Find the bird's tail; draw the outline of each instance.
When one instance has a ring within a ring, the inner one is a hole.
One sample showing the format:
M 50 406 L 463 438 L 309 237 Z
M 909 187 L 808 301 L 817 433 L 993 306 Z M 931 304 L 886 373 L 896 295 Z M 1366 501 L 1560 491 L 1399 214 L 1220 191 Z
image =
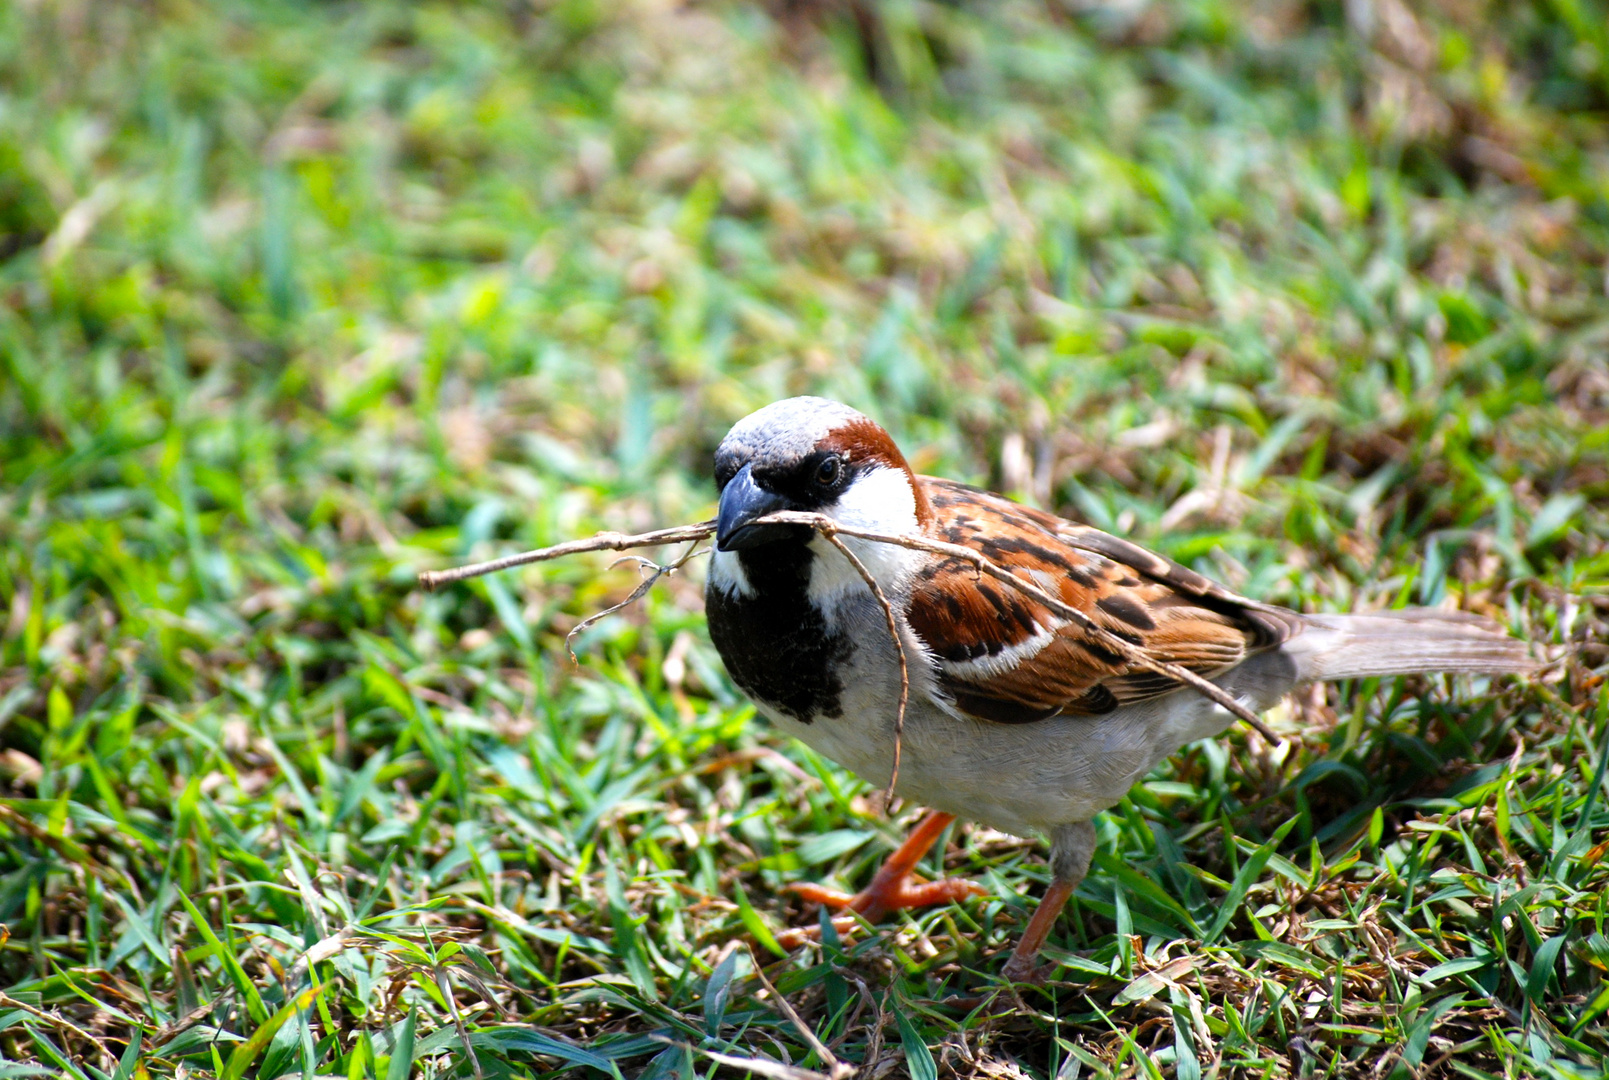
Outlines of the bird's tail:
M 1501 674 L 1530 672 L 1538 666 L 1526 641 L 1509 636 L 1499 624 L 1475 614 L 1424 608 L 1412 608 L 1393 611 L 1345 615 L 1305 615 L 1303 631 L 1286 643 L 1282 650 L 1296 661 L 1299 681 L 1306 682 L 1433 672 Z

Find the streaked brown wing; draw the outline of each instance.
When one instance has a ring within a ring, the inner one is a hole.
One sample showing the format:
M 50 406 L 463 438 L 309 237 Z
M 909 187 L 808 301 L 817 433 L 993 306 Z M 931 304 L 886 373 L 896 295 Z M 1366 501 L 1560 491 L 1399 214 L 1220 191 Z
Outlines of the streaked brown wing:
M 1230 669 L 1252 653 L 1286 640 L 1301 627 L 1296 614 L 1241 598 L 1199 574 L 1130 543 L 950 481 L 920 477 L 935 514 L 934 537 L 971 548 L 1078 608 L 1104 629 L 1146 649 L 1156 660 L 1177 664 L 1208 676 Z M 914 585 L 908 615 L 913 629 L 937 655 L 942 683 L 961 710 L 980 719 L 1028 723 L 1061 713 L 1094 714 L 1173 691 L 1179 684 L 1129 662 L 1019 592 L 981 575 L 963 560 L 943 560 L 928 568 Z

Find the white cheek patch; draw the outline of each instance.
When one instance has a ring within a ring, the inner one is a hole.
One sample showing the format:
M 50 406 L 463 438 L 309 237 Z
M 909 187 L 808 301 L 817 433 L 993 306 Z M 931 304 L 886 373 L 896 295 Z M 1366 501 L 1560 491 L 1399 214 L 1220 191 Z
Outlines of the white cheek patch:
M 915 496 L 908 473 L 885 466 L 869 470 L 858 476 L 831 506 L 825 508 L 826 513 L 842 524 L 887 533 L 914 533 L 917 529 Z
M 911 535 L 919 532 L 914 495 L 907 472 L 881 466 L 858 476 L 833 505 L 822 508 L 825 514 L 844 525 L 896 535 Z M 831 620 L 834 610 L 830 603 L 847 592 L 869 591 L 859 573 L 829 541 L 818 535 L 810 541 L 813 557 L 808 596 Z M 846 537 L 840 537 L 887 594 L 895 592 L 926 555 L 895 545 Z
M 707 580 L 709 585 L 728 595 L 747 597 L 752 597 L 755 592 L 742 565 L 739 555 L 736 551 L 722 551 L 717 549 L 712 555 Z

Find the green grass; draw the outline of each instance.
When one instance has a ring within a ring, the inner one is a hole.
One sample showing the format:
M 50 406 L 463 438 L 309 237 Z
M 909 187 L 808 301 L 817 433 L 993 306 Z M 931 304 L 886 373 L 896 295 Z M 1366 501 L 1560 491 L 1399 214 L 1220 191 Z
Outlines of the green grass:
M 703 1052 L 824 1065 L 761 987 L 744 941 L 831 1053 L 869 1077 L 1593 1076 L 1609 1051 L 1609 297 L 1609 14 L 1601 0 L 1501 3 L 850 3 L 115 4 L 49 0 L 0 6 L 0 602 L 0 1049 L 4 1076 L 335 1076 L 738 1075 Z M 710 452 L 731 421 L 774 398 L 806 390 L 841 397 L 885 421 L 921 469 L 988 485 L 1148 543 L 1253 595 L 1314 611 L 1444 602 L 1486 612 L 1569 655 L 1536 680 L 1418 678 L 1304 692 L 1271 718 L 1286 746 L 1235 733 L 1185 750 L 1098 820 L 1101 850 L 1051 944 L 1058 970 L 1044 991 L 1003 992 L 999 966 L 1047 877 L 1042 846 L 960 825 L 927 869 L 975 876 L 991 894 L 780 959 L 767 936 L 811 918 L 784 888 L 796 880 L 862 885 L 917 808 L 881 817 L 863 784 L 756 722 L 707 642 L 696 567 L 563 646 L 569 628 L 630 592 L 635 571 L 585 557 L 421 594 L 415 571 L 589 534 L 697 520 L 711 512 Z

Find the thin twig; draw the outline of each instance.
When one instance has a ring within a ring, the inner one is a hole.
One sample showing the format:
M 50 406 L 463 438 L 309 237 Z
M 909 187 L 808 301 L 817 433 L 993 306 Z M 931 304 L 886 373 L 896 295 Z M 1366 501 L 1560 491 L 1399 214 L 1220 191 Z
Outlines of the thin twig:
M 715 533 L 716 523 L 712 520 L 692 525 L 681 526 L 634 535 L 606 531 L 591 537 L 492 560 L 439 571 L 423 571 L 418 574 L 419 583 L 428 590 L 434 590 L 441 585 L 460 581 L 509 568 L 571 555 L 604 550 L 618 551 L 638 547 L 654 546 L 703 539 Z
M 469 1033 L 446 975 L 446 968 L 437 960 L 437 952 L 429 927 L 424 926 L 423 935 L 431 961 L 431 975 L 448 1007 L 450 1015 L 477 1080 L 484 1080 L 484 1075 L 471 1041 Z
M 479 1062 L 468 1029 L 458 1005 L 444 967 L 436 966 L 433 971 L 434 979 L 442 995 L 449 1007 L 450 1015 L 477 1080 L 484 1080 L 485 1075 Z
M 826 1067 L 832 1080 L 843 1080 L 855 1072 L 854 1067 L 841 1062 L 834 1054 L 805 1023 L 785 997 L 781 995 L 767 977 L 752 949 L 749 948 L 750 961 L 756 976 L 777 1007 L 791 1023 L 804 1041 Z
M 844 525 L 825 515 L 790 511 L 777 511 L 756 520 L 753 524 L 794 524 L 808 526 L 827 536 L 838 534 L 947 556 L 969 562 L 982 572 L 1026 594 L 1053 612 L 1071 621 L 1102 645 L 1132 663 L 1190 686 L 1253 727 L 1273 745 L 1282 741 L 1249 709 L 1221 688 L 1187 668 L 1151 658 L 1145 650 L 1094 622 L 1087 614 L 1005 569 L 970 548 L 924 537 L 885 533 Z
M 0 991 L 0 1006 L 19 1010 L 75 1035 L 101 1050 L 108 1059 L 115 1062 L 116 1058 L 105 1045 L 103 1039 L 95 1036 L 62 1017 L 45 1011 L 15 998 L 8 994 Z M 130 1038 L 139 1038 L 139 1033 L 137 1027 Z
M 832 532 L 818 530 L 824 538 L 841 552 L 869 587 L 882 609 L 895 647 L 900 669 L 900 693 L 895 723 L 892 770 L 885 792 L 884 807 L 892 805 L 900 767 L 903 730 L 909 695 L 909 670 L 905 647 L 892 606 L 875 578 L 850 548 Z
M 829 537 L 840 535 L 942 555 L 970 563 L 980 571 L 1030 597 L 1050 611 L 1070 621 L 1096 641 L 1133 664 L 1193 688 L 1259 732 L 1272 745 L 1283 741 L 1257 715 L 1220 687 L 1185 667 L 1154 659 L 1144 649 L 1102 627 L 1083 612 L 1007 570 L 970 548 L 918 536 L 883 533 L 844 525 L 825 515 L 778 510 L 753 523 L 805 525 Z M 607 532 L 588 538 L 486 562 L 442 571 L 425 571 L 418 576 L 426 589 L 512 567 L 587 552 L 660 545 L 706 538 L 716 530 L 714 521 L 635 535 Z

